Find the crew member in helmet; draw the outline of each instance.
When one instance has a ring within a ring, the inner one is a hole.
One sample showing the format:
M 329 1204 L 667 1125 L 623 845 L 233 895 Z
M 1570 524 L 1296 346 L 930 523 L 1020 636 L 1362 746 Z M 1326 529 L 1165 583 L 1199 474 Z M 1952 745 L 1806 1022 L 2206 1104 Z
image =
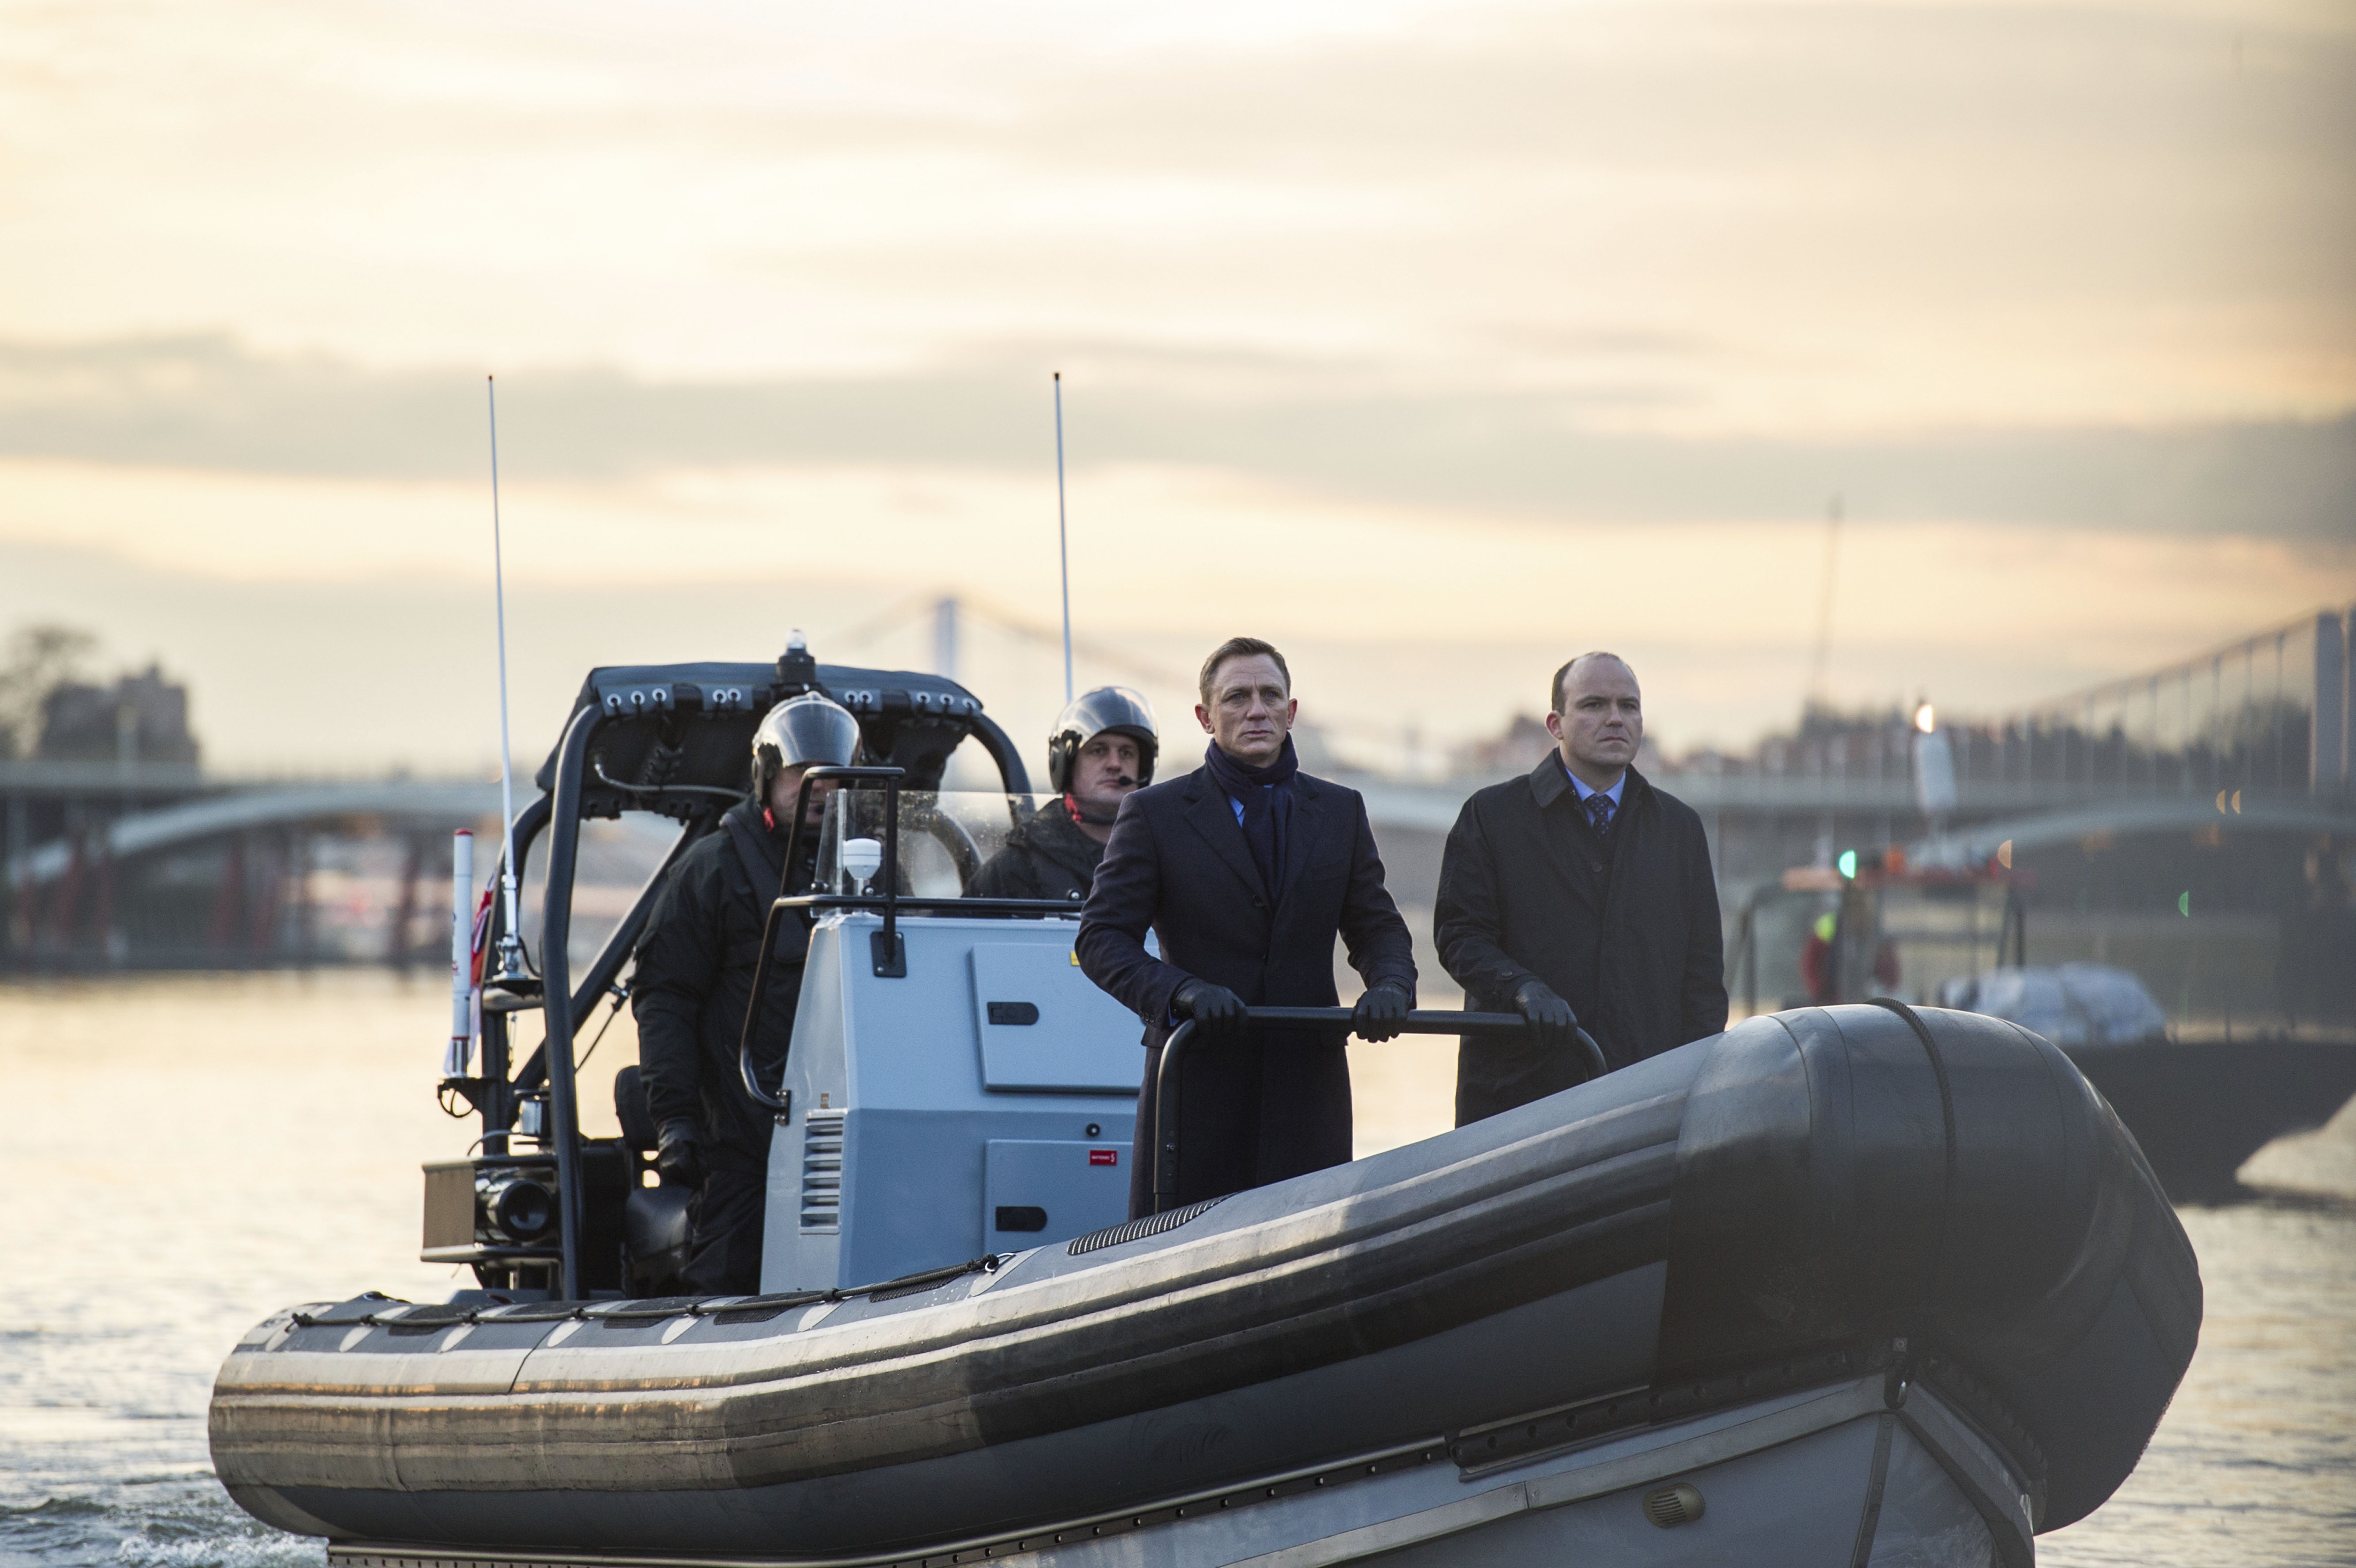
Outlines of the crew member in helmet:
M 1012 831 L 1003 848 L 982 867 L 969 892 L 974 897 L 1055 900 L 1076 903 L 1086 899 L 1123 799 L 1151 780 L 1158 752 L 1158 735 L 1151 707 L 1141 694 L 1120 687 L 1102 687 L 1083 694 L 1069 704 L 1056 721 L 1048 741 L 1048 778 L 1058 796 Z
M 758 1291 L 772 1117 L 743 1088 L 738 1054 L 767 910 L 783 887 L 803 890 L 811 882 L 823 802 L 835 784 L 823 779 L 812 785 L 797 865 L 788 876 L 785 863 L 790 819 L 806 770 L 819 764 L 849 765 L 860 752 L 860 731 L 853 715 L 821 694 L 808 693 L 778 705 L 765 717 L 753 738 L 753 795 L 724 813 L 721 827 L 688 849 L 672 869 L 638 942 L 632 997 L 648 1108 L 659 1136 L 657 1166 L 665 1181 L 694 1187 L 689 1258 L 682 1275 L 690 1289 L 701 1294 L 751 1294 Z M 768 997 L 750 1053 L 759 1082 L 771 1085 L 789 1040 L 808 943 L 807 926 L 797 919 L 780 928 Z

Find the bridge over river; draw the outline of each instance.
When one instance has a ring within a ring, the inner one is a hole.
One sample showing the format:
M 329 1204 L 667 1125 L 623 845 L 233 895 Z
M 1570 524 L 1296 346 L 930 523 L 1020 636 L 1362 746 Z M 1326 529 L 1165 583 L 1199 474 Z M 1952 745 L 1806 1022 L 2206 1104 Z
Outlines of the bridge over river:
M 1816 720 L 1752 753 L 1655 773 L 1656 782 L 1699 810 L 1708 829 L 1730 933 L 1752 893 L 1852 854 L 1878 865 L 1893 846 L 1913 864 L 1988 868 L 2001 852 L 2015 899 L 2028 909 L 2039 963 L 2089 956 L 2132 964 L 2186 1018 L 2283 1021 L 2343 1007 L 2308 970 L 2356 967 L 2348 881 L 2356 865 L 2356 792 L 2351 792 L 2348 613 L 2328 611 L 2127 680 L 1937 731 L 1939 788 L 1926 781 L 1926 736 L 1901 715 L 1876 721 Z M 449 838 L 455 827 L 497 834 L 498 785 L 479 779 L 219 777 L 187 766 L 0 762 L 6 873 L 0 967 L 27 971 L 445 962 Z M 1444 836 L 1466 795 L 1493 777 L 1417 782 L 1341 773 L 1365 794 L 1395 891 L 1426 947 Z M 595 824 L 585 840 L 580 942 L 594 944 L 601 886 L 618 911 L 669 827 Z M 1757 987 L 1772 1003 L 1798 989 L 1797 929 L 1762 938 Z
M 496 783 L 402 777 L 310 780 L 209 775 L 189 765 L 0 762 L 6 833 L 6 917 L 0 962 L 19 971 L 130 967 L 236 967 L 328 962 L 447 960 L 448 839 L 457 827 L 496 833 L 500 793 Z

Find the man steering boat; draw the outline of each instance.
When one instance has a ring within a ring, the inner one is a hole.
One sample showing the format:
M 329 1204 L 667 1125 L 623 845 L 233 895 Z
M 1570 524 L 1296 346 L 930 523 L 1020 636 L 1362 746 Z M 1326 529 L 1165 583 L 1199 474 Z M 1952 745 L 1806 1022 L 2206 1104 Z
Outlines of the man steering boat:
M 766 918 L 779 891 L 809 884 L 830 780 L 812 784 L 793 872 L 785 864 L 792 816 L 804 775 L 812 765 L 851 765 L 859 756 L 860 727 L 850 711 L 814 691 L 771 709 L 753 737 L 753 795 L 726 811 L 721 827 L 690 848 L 674 868 L 637 947 L 632 1002 L 649 1114 L 659 1131 L 657 1167 L 665 1182 L 694 1188 L 685 1285 L 697 1295 L 758 1292 L 772 1116 L 744 1092 L 738 1059 Z M 773 1074 L 791 1036 L 809 936 L 803 921 L 782 922 L 777 939 L 778 982 L 769 987 L 751 1053 L 755 1071 Z

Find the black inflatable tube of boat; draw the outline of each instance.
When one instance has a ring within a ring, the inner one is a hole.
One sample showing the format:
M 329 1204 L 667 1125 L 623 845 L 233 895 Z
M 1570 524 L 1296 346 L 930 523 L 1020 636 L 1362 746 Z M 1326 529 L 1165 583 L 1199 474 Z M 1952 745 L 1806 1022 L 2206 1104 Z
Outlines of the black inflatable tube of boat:
M 2046 1531 L 2091 1512 L 2134 1467 L 2194 1351 L 2201 1305 L 2196 1261 L 2132 1139 L 2062 1053 L 2015 1026 L 1975 1015 L 1847 1006 L 1769 1017 L 1429 1141 L 1233 1197 L 1164 1233 L 1076 1256 L 1051 1247 L 978 1296 L 962 1290 L 842 1307 L 853 1334 L 748 1327 L 715 1342 L 688 1335 L 675 1372 L 657 1328 L 576 1336 L 553 1354 L 534 1349 L 556 1326 L 520 1327 L 509 1392 L 453 1396 L 435 1384 L 456 1362 L 381 1328 L 265 1328 L 224 1364 L 209 1419 L 216 1465 L 237 1498 L 263 1517 L 383 1539 L 626 1546 L 640 1536 L 671 1552 L 866 1549 L 862 1543 L 952 1539 L 977 1520 L 1047 1521 L 1064 1506 L 1129 1506 L 1174 1484 L 1225 1484 L 1381 1445 L 1531 1417 L 1586 1394 L 1577 1373 L 1483 1382 L 1444 1358 L 1403 1375 L 1399 1353 L 1604 1280 L 1660 1279 L 1610 1310 L 1643 1314 L 1483 1356 L 1518 1368 L 1627 1329 L 1652 1349 L 1635 1372 L 1671 1411 L 1706 1408 L 1832 1346 L 1863 1365 L 1907 1342 L 1899 1373 L 1936 1386 L 2014 1461 Z M 1328 1431 L 1325 1403 L 1280 1395 L 1299 1377 L 1355 1368 L 1381 1385 L 1379 1402 Z M 1220 1424 L 1224 1441 L 1171 1473 L 1152 1435 L 1181 1418 Z
M 2176 1219 L 2129 1134 L 2069 1061 L 2043 1039 L 1997 1019 L 1887 1004 L 1804 1010 L 1751 1020 L 1718 1039 L 1689 1090 L 1680 1143 L 1659 1354 L 1663 1378 L 1736 1366 L 1807 1344 L 1901 1339 L 1964 1400 L 1984 1392 L 1987 1423 L 2018 1422 L 2046 1468 L 2041 1529 L 2060 1528 L 2098 1507 L 2134 1467 L 2192 1356 L 2202 1305 L 2197 1263 Z

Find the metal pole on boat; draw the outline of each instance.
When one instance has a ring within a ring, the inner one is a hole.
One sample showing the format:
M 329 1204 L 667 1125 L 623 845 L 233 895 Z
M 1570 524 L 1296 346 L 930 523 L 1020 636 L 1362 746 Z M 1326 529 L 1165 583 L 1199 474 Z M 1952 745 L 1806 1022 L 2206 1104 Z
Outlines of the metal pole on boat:
M 503 544 L 499 514 L 497 453 L 495 377 L 487 375 L 487 394 L 489 421 L 491 492 L 493 507 L 495 587 L 500 722 L 500 775 L 504 842 L 501 862 L 501 880 L 505 917 L 499 949 L 501 979 L 525 976 L 520 933 L 519 901 L 516 868 L 507 659 L 504 617 Z
M 588 744 L 604 716 L 592 705 L 576 710 L 560 743 L 552 781 L 550 845 L 543 905 L 542 1001 L 545 1035 L 543 1063 L 550 1094 L 541 1147 L 554 1152 L 558 1180 L 560 1259 L 554 1285 L 560 1300 L 583 1300 L 584 1203 L 573 1046 L 576 1027 L 569 958 L 570 921 L 578 858 L 584 776 Z
M 1066 505 L 1064 437 L 1061 406 L 1060 371 L 1054 372 L 1054 396 L 1058 498 L 1059 560 L 1061 574 L 1062 629 L 1066 700 L 1067 706 L 1074 699 L 1074 685 L 1069 592 L 1067 532 Z
M 473 833 L 462 827 L 455 832 L 453 842 L 453 895 L 451 944 L 452 964 L 452 1032 L 444 1067 L 444 1078 L 466 1077 L 471 1061 L 474 1029 L 472 1019 L 472 923 Z
M 1195 1021 L 1182 1019 L 1162 1043 L 1153 1069 L 1153 1108 L 1149 1131 L 1153 1140 L 1147 1214 L 1162 1214 L 1178 1206 L 1181 1135 L 1179 1112 L 1186 1056 L 1196 1034 Z M 1451 1034 L 1491 1032 L 1517 1033 L 1531 1026 L 1519 1013 L 1411 1010 L 1395 1022 L 1401 1033 Z M 1260 1005 L 1244 1009 L 1247 1025 L 1317 1026 L 1346 1031 L 1352 1021 L 1352 1008 Z M 1590 1082 L 1611 1071 L 1600 1046 L 1585 1029 L 1573 1022 L 1573 1040 L 1584 1060 Z

